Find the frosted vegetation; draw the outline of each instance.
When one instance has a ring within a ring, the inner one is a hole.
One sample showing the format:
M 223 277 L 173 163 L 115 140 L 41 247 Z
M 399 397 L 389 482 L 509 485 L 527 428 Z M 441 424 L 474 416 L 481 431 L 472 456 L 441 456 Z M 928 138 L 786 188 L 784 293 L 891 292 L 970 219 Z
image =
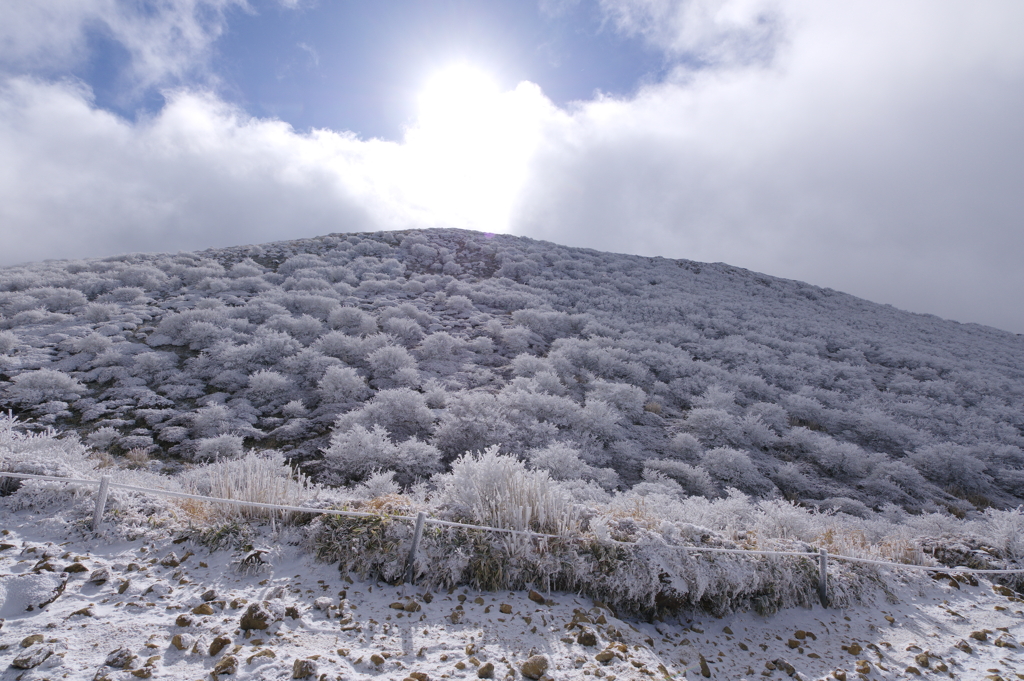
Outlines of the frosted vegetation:
M 811 541 L 864 554 L 919 557 L 939 537 L 961 537 L 966 553 L 981 546 L 1004 561 L 1021 558 L 1019 505 L 1024 499 L 1024 339 L 1002 331 L 907 313 L 837 292 L 718 264 L 607 254 L 518 238 L 451 230 L 346 235 L 190 253 L 39 263 L 0 270 L 0 402 L 24 427 L 9 425 L 0 448 L 4 467 L 61 470 L 64 454 L 132 476 L 163 478 L 163 486 L 212 492 L 252 469 L 268 480 L 283 476 L 274 499 L 358 502 L 384 498 L 479 522 L 613 537 L 626 517 L 671 544 L 714 535 L 722 541 Z M 22 456 L 32 436 L 50 444 Z M 65 436 L 27 434 L 50 426 Z

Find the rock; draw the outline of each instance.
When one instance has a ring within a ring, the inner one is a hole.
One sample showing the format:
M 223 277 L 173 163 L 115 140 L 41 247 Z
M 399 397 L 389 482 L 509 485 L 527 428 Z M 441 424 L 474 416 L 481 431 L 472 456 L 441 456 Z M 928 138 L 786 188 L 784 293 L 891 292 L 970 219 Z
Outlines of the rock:
M 871 665 L 869 661 L 862 659 L 856 661 L 855 665 L 855 669 L 858 673 L 863 674 L 870 674 L 871 670 Z
M 209 647 L 208 652 L 209 656 L 216 656 L 227 646 L 231 644 L 231 639 L 224 636 L 217 636 L 212 642 Z
M 927 669 L 930 665 L 930 661 L 928 653 L 920 653 L 915 656 L 915 663 L 919 666 Z
M 787 646 L 791 649 L 795 649 L 801 646 L 801 641 L 794 639 L 788 639 Z
M 961 639 L 954 644 L 954 647 L 968 654 L 973 654 L 973 649 L 965 640 Z
M 88 568 L 80 562 L 74 562 L 64 568 L 62 572 L 75 574 L 78 573 L 87 572 Z
M 72 612 L 70 616 L 81 616 L 92 617 L 93 613 L 91 609 L 91 605 Z
M 313 606 L 315 609 L 323 611 L 329 611 L 333 604 L 333 599 L 329 597 L 323 596 L 315 599 Z
M 494 677 L 494 665 L 490 662 L 486 662 L 477 669 L 477 677 L 483 679 L 490 679 Z
M 700 674 L 705 678 L 711 678 L 711 671 L 707 662 L 705 658 L 702 654 L 699 654 L 698 658 L 700 669 Z
M 987 630 L 981 630 L 979 631 L 972 631 L 969 635 L 969 637 L 975 640 L 983 642 L 988 640 L 988 634 Z
M 35 668 L 44 662 L 52 655 L 53 651 L 49 646 L 32 646 L 21 655 L 15 657 L 11 664 L 14 668 L 25 670 Z
M 292 619 L 298 619 L 301 617 L 301 613 L 297 605 L 286 606 L 284 613 L 286 616 Z
M 802 641 L 807 638 L 807 633 L 803 630 L 796 630 L 794 634 L 794 638 Z
M 131 675 L 140 678 L 151 678 L 153 674 L 153 669 L 149 667 L 144 667 L 131 671 Z
M 180 566 L 180 561 L 174 552 L 171 552 L 160 561 L 160 565 L 164 567 L 173 568 Z
M 316 676 L 318 669 L 316 661 L 312 659 L 296 659 L 293 664 L 292 671 L 292 679 L 304 679 L 312 676 Z
M 598 641 L 595 633 L 589 629 L 582 629 L 578 635 L 576 641 L 579 644 L 587 647 L 591 647 L 597 645 Z
M 117 590 L 118 594 L 124 594 L 128 589 L 130 587 L 131 581 L 125 578 L 119 585 Z
M 1017 649 L 1017 645 L 1013 638 L 1006 634 L 1000 636 L 994 641 L 994 645 L 998 647 L 1013 649 Z
M 20 643 L 21 648 L 26 648 L 36 643 L 41 643 L 44 639 L 43 634 L 34 634 L 24 638 Z
M 895 623 L 895 619 L 893 616 L 887 615 L 883 618 L 890 624 L 894 624 Z
M 547 670 L 549 666 L 549 662 L 547 657 L 543 655 L 533 655 L 522 663 L 520 670 L 525 677 L 536 680 L 541 678 Z M 533 600 L 532 594 L 537 592 L 531 592 L 530 598 Z
M 727 626 L 723 628 L 723 633 L 727 634 L 728 635 L 733 635 L 733 630 L 728 626 Z
M 605 664 L 611 661 L 615 656 L 613 651 L 607 649 L 600 652 L 595 655 L 595 660 L 601 663 Z
M 397 601 L 392 603 L 388 606 L 392 609 L 399 610 L 404 610 L 405 606 L 405 604 L 401 602 Z
M 214 611 L 211 605 L 207 603 L 204 603 L 195 607 L 191 610 L 192 614 L 197 615 L 213 615 Z
M 115 668 L 124 669 L 130 669 L 137 656 L 127 649 L 122 647 L 111 652 L 107 657 L 105 661 L 105 665 Z
M 921 670 L 914 666 L 908 666 L 905 671 L 907 674 L 916 675 L 921 675 Z
M 1014 591 L 1007 587 L 1002 585 L 997 584 L 993 584 L 992 589 L 996 594 L 1008 597 L 1015 597 L 1016 595 Z
M 270 624 L 275 618 L 269 608 L 263 603 L 257 602 L 249 605 L 245 612 L 240 619 L 240 627 L 244 630 L 250 630 L 254 629 L 263 630 L 268 628 Z
M 201 599 L 205 602 L 209 602 L 217 599 L 217 594 L 215 590 L 209 589 L 202 594 Z
M 423 672 L 410 672 L 408 676 L 410 678 L 415 679 L 415 681 L 430 681 L 430 676 Z
M 110 569 L 106 567 L 100 567 L 92 572 L 86 582 L 88 584 L 93 584 L 100 585 L 112 579 L 112 573 Z
M 195 641 L 195 637 L 188 634 L 175 634 L 171 640 L 171 645 L 179 651 L 183 651 L 191 647 Z
M 404 609 L 407 612 L 417 612 L 421 609 L 421 605 L 417 602 L 414 599 L 405 604 Z
M 832 672 L 832 676 L 838 681 L 847 681 L 847 672 L 842 669 L 837 669 Z
M 213 672 L 218 675 L 223 674 L 235 674 L 238 668 L 238 661 L 236 657 L 232 655 L 228 655 L 221 659 L 214 667 Z
M 795 667 L 786 660 L 781 658 L 771 661 L 775 668 L 784 671 L 787 675 L 791 676 L 796 672 Z
M 186 627 L 191 626 L 192 622 L 192 618 L 186 614 L 178 615 L 175 621 L 175 625 L 179 627 Z
M 859 655 L 863 649 L 858 643 L 854 643 L 849 646 L 844 648 L 849 654 L 854 656 Z
M 276 655 L 273 650 L 267 649 L 263 649 L 250 656 L 247 660 L 247 664 L 253 664 L 254 661 L 260 658 L 276 659 Z
M 512 605 L 505 603 L 499 605 L 499 611 L 503 614 L 512 614 Z
M 380 655 L 381 654 L 373 653 L 370 658 L 371 663 L 377 666 L 383 665 L 385 662 L 385 658 Z
M 544 596 L 538 592 L 534 590 L 530 590 L 528 594 L 528 598 L 532 601 L 540 604 L 544 604 L 545 600 Z

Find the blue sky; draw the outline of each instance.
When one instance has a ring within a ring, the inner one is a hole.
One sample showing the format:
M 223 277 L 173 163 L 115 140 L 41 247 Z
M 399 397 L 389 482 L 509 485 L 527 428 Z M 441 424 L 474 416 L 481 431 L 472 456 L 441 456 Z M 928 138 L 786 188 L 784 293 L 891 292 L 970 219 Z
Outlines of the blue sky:
M 586 0 L 329 2 L 304 0 L 6 0 L 0 14 L 0 265 L 49 258 L 100 256 L 127 251 L 178 251 L 349 231 L 448 226 L 506 232 L 604 250 L 727 263 L 844 291 L 914 311 L 1024 332 L 1024 269 L 1019 264 L 1024 244 L 1024 4 L 1013 0 L 914 0 L 823 3 L 812 0 Z

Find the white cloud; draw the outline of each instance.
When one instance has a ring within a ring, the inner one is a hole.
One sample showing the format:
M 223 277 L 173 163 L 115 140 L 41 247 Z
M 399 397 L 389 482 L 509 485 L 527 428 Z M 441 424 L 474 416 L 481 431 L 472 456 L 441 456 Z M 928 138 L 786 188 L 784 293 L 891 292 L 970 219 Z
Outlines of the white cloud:
M 1024 131 L 1024 43 L 1017 38 L 1024 7 L 1016 2 L 787 3 L 608 2 L 603 5 L 620 29 L 642 35 L 673 59 L 700 56 L 723 67 L 679 72 L 629 99 L 601 98 L 560 111 L 532 84 L 465 103 L 460 109 L 425 117 L 400 142 L 368 141 L 329 130 L 300 135 L 281 122 L 253 119 L 209 94 L 180 90 L 169 93 L 165 110 L 132 124 L 95 108 L 80 86 L 22 77 L 9 78 L 0 89 L 0 262 L 142 250 L 174 250 L 308 236 L 335 231 L 423 226 L 460 226 L 516 233 L 600 249 L 729 263 L 838 289 L 918 311 L 1024 331 L 1024 312 L 1015 296 L 1024 288 L 1024 270 L 1016 260 L 1024 250 Z M 752 59 L 737 36 L 757 35 L 763 13 L 772 12 L 771 61 Z M 162 73 L 174 73 L 175 57 L 139 57 L 140 63 L 168 64 Z M 672 31 L 659 34 L 650 17 L 665 16 Z M 207 28 L 194 51 L 207 49 L 214 29 Z M 59 25 L 37 43 L 64 39 Z

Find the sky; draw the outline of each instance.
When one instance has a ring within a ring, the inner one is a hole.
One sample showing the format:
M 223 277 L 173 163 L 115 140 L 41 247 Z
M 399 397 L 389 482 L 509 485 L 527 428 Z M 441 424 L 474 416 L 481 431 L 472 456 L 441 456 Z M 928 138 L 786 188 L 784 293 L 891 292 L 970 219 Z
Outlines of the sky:
M 891 0 L 832 4 L 806 0 L 397 0 L 7 0 L 0 5 L 0 265 L 47 259 L 190 250 L 346 232 L 425 227 L 453 227 L 502 232 L 609 251 L 718 262 L 824 286 L 905 309 L 1024 334 L 1024 40 L 1024 2 L 1000 1 Z

